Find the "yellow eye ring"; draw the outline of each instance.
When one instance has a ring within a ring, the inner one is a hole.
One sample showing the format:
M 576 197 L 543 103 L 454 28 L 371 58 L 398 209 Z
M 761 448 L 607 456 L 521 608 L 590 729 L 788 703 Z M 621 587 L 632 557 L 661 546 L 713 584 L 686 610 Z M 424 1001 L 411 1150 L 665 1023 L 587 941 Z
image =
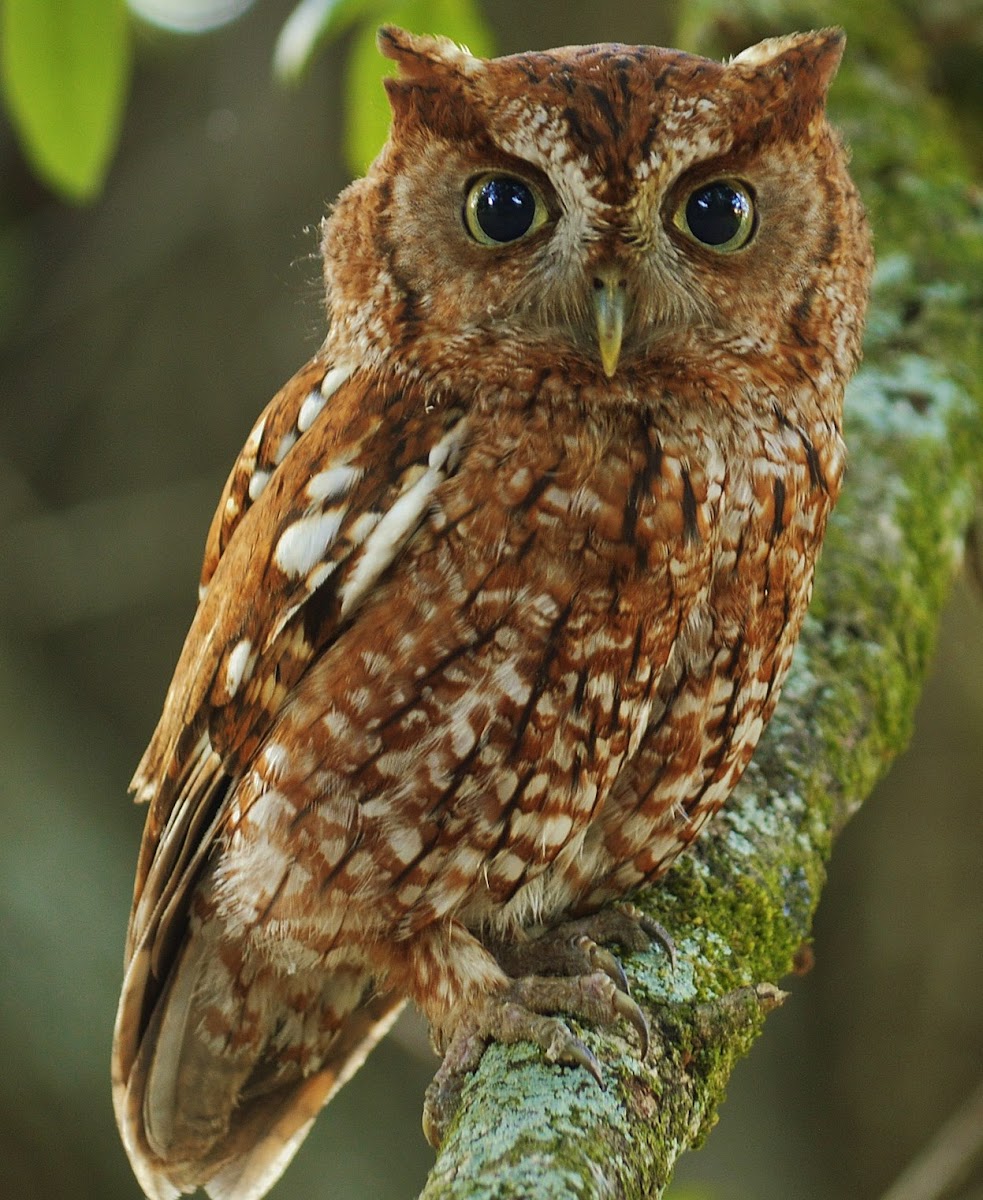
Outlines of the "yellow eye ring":
M 527 237 L 545 224 L 550 215 L 539 189 L 524 179 L 505 173 L 489 173 L 480 176 L 470 184 L 464 207 L 463 219 L 467 231 L 476 242 L 487 247 L 500 247 Z
M 717 253 L 726 254 L 740 250 L 750 242 L 756 231 L 756 223 L 754 203 L 749 189 L 741 182 L 731 179 L 719 179 L 701 183 L 687 195 L 674 214 L 673 223 L 694 242 Z

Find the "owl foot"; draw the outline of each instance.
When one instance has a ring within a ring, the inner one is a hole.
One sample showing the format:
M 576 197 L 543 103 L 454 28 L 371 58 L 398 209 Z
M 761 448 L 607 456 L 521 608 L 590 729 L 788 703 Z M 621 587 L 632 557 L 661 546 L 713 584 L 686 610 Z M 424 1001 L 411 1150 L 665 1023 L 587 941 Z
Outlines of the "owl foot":
M 564 1012 L 594 1024 L 609 1025 L 621 1018 L 631 1024 L 638 1036 L 642 1059 L 648 1054 L 649 1030 L 644 1013 L 606 969 L 602 968 L 568 977 L 526 976 L 514 980 L 506 990 L 486 997 L 460 1020 L 448 1044 L 441 1066 L 427 1090 L 423 1118 L 424 1133 L 433 1147 L 439 1147 L 448 1124 L 457 1109 L 464 1082 L 478 1064 L 488 1042 L 493 1040 L 508 1044 L 527 1040 L 543 1048 L 547 1061 L 584 1067 L 600 1086 L 603 1082 L 600 1064 L 588 1047 L 558 1018 L 549 1014 Z
M 609 906 L 591 915 L 563 922 L 535 937 L 489 946 L 503 970 L 514 979 L 529 974 L 570 976 L 587 974 L 599 970 L 605 972 L 624 993 L 630 992 L 627 978 L 619 959 L 600 943 L 611 943 L 630 953 L 645 951 L 655 940 L 667 951 L 673 971 L 676 963 L 675 946 L 668 932 L 657 922 L 629 902 Z

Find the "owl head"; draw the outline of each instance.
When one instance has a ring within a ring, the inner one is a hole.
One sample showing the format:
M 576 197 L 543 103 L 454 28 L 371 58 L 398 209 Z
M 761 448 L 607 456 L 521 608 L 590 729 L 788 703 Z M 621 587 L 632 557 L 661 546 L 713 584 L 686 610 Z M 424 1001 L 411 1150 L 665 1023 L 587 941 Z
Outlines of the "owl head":
M 484 60 L 442 38 L 419 37 L 388 26 L 378 34 L 381 52 L 399 63 L 400 77 L 385 82 L 394 116 L 389 140 L 367 175 L 344 192 L 325 226 L 324 247 L 332 339 L 363 357 L 452 379 L 515 380 L 517 372 L 561 371 L 574 383 L 616 384 L 683 369 L 694 360 L 726 366 L 756 361 L 774 374 L 846 377 L 856 364 L 870 253 L 862 208 L 846 170 L 845 154 L 825 115 L 825 97 L 845 46 L 843 31 L 832 29 L 765 40 L 724 64 L 672 50 L 611 44 L 577 47 Z

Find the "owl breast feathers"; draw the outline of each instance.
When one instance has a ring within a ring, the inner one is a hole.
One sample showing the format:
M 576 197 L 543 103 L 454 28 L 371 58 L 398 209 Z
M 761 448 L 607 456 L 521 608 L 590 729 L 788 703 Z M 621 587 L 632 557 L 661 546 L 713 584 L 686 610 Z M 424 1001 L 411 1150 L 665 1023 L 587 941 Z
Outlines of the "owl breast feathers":
M 816 555 L 843 470 L 841 395 L 858 359 L 871 256 L 863 211 L 823 105 L 844 44 L 836 29 L 768 40 L 723 65 L 672 50 L 604 44 L 483 61 L 445 41 L 383 29 L 379 47 L 401 70 L 388 84 L 392 135 L 367 175 L 343 192 L 322 231 L 330 330 L 322 349 L 275 397 L 256 423 L 229 477 L 208 536 L 198 609 L 134 790 L 150 806 L 138 867 L 114 1057 L 114 1099 L 126 1147 L 147 1196 L 162 1200 L 203 1185 L 218 1200 L 256 1199 L 278 1178 L 322 1105 L 358 1066 L 409 997 L 445 1046 L 467 1010 L 504 994 L 511 982 L 495 949 L 656 881 L 733 790 L 775 705 L 809 597 Z

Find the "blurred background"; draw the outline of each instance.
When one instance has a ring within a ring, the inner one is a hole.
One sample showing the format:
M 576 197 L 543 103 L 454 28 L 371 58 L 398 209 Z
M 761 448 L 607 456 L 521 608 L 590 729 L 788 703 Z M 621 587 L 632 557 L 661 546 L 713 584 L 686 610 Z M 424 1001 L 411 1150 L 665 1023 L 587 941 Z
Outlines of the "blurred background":
M 143 816 L 127 799 L 126 784 L 152 730 L 193 608 L 203 538 L 228 467 L 268 396 L 316 349 L 324 333 L 315 226 L 349 176 L 340 147 L 346 39 L 325 47 L 298 86 L 286 89 L 271 78 L 272 47 L 292 7 L 288 0 L 183 0 L 185 13 L 245 10 L 224 27 L 180 35 L 138 23 L 129 103 L 104 192 L 84 208 L 68 204 L 38 181 L 0 114 L 0 1173 L 4 1195 L 48 1200 L 139 1200 L 110 1112 L 108 1057 L 133 872 Z M 876 1197 L 983 1077 L 983 607 L 979 591 L 963 579 L 954 588 L 912 745 L 838 843 L 817 924 L 814 971 L 787 984 L 793 995 L 734 1077 L 719 1125 L 702 1151 L 687 1156 L 674 1184 L 676 1200 L 769 1200 Z M 276 1192 L 278 1200 L 323 1196 L 404 1200 L 417 1194 L 432 1160 L 418 1122 L 424 1089 L 435 1066 L 419 1024 L 406 1019 L 326 1112 Z M 533 5 L 524 0 L 499 0 L 482 8 L 498 52 L 602 40 L 663 43 L 671 37 L 672 11 L 632 0 Z M 978 0 L 931 0 L 917 8 L 942 89 L 958 102 L 983 76 L 983 18 Z M 932 44 L 955 12 L 965 33 Z M 168 0 L 141 0 L 145 12 L 168 19 Z M 980 1171 L 957 1195 L 983 1198 Z

